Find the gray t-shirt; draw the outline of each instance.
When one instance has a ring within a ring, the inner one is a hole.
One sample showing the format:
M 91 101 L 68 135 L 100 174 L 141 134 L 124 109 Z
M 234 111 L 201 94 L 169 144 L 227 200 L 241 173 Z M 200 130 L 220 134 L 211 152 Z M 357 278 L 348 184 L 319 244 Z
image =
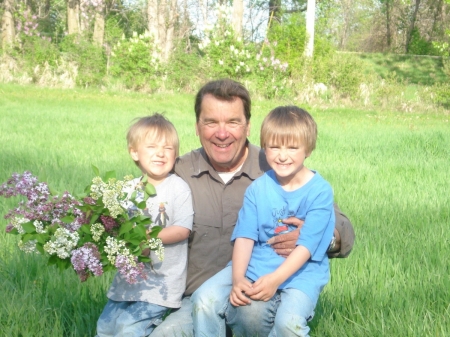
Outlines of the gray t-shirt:
M 186 282 L 188 239 L 174 244 L 165 245 L 164 258 L 162 263 L 155 254 L 151 252 L 152 263 L 145 263 L 145 271 L 147 275 L 147 281 L 140 278 L 136 284 L 128 284 L 121 275 L 117 273 L 107 294 L 108 298 L 115 301 L 143 301 L 171 308 L 177 308 L 181 306 L 181 299 L 185 290 Z M 193 212 L 191 192 L 187 184 L 178 176 L 171 173 L 163 182 L 155 186 L 157 195 L 147 200 L 147 210 L 152 220 L 152 225 L 158 225 L 162 227 L 168 227 L 174 225 L 192 229 L 193 217 Z M 132 190 L 139 182 L 140 178 L 132 180 Z M 139 196 L 135 199 L 139 201 Z

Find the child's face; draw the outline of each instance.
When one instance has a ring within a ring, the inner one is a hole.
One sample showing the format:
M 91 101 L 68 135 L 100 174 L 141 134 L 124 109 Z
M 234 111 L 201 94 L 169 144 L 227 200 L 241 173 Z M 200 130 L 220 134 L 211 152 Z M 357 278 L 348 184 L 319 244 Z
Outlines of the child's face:
M 138 161 L 141 169 L 143 173 L 148 175 L 148 182 L 154 185 L 161 183 L 172 169 L 175 161 L 175 148 L 172 144 L 168 144 L 165 138 L 161 138 L 157 139 L 152 135 L 148 136 L 142 141 L 130 149 L 130 154 L 133 160 Z
M 305 169 L 304 165 L 304 161 L 308 155 L 305 151 L 305 147 L 301 145 L 278 144 L 273 142 L 268 142 L 265 148 L 265 152 L 268 163 L 274 171 L 281 185 L 290 184 L 296 185 L 299 181 L 301 183 Z

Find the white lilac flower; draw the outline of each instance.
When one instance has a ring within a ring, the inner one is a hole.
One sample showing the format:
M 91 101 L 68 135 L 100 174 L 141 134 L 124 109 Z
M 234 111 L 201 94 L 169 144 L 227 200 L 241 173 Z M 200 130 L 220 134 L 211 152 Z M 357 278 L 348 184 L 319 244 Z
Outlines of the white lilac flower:
M 160 261 L 163 261 L 164 257 L 164 247 L 162 243 L 161 239 L 157 238 L 152 238 L 148 240 L 149 248 L 152 250 L 154 250 L 154 252 Z
M 37 220 L 36 219 L 33 223 L 33 225 L 34 225 L 36 229 L 36 233 L 41 234 L 46 232 L 46 230 L 45 230 L 42 222 Z
M 25 230 L 23 229 L 22 224 L 25 223 L 29 222 L 29 220 L 25 218 L 15 217 L 14 216 L 11 220 L 10 224 L 20 233 L 18 234 L 25 234 Z
M 220 60 L 218 61 L 220 65 L 223 65 L 224 64 L 223 60 Z
M 115 264 L 116 256 L 126 249 L 125 244 L 125 242 L 121 240 L 120 241 L 112 237 L 108 237 L 106 240 L 106 245 L 104 249 L 104 250 L 107 254 L 107 257 L 110 262 L 114 265 Z
M 105 230 L 104 226 L 100 223 L 95 223 L 91 226 L 90 230 L 92 234 L 93 240 L 97 242 L 99 241 L 102 235 L 105 231 Z
M 76 246 L 79 239 L 79 236 L 77 232 L 71 232 L 64 228 L 58 228 L 55 233 L 51 241 L 49 241 L 45 244 L 43 248 L 48 254 L 52 255 L 56 254 L 59 258 L 64 259 L 70 257 L 72 251 Z
M 24 243 L 21 239 L 18 243 L 18 247 L 23 251 L 26 253 L 35 253 L 39 254 L 39 252 L 36 248 L 36 246 L 37 240 L 31 240 Z

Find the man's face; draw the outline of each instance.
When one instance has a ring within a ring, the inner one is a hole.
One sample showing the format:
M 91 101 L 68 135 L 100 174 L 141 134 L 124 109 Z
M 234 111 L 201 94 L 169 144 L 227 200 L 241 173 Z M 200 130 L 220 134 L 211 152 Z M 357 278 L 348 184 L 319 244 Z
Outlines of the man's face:
M 249 135 L 250 129 L 250 124 L 245 117 L 244 107 L 241 99 L 236 97 L 233 101 L 226 101 L 218 99 L 209 94 L 204 96 L 201 106 L 199 120 L 196 125 L 196 133 L 199 137 L 202 145 L 214 169 L 220 172 L 231 172 L 235 170 L 245 161 L 247 154 L 246 139 Z

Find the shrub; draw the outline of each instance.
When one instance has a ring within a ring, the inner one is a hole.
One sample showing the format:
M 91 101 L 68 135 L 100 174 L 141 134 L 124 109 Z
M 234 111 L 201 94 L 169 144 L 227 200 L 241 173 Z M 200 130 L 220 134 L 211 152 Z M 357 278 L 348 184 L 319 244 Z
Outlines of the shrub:
M 122 38 L 113 48 L 111 55 L 111 64 L 110 72 L 113 76 L 118 77 L 123 81 L 127 88 L 134 89 L 139 89 L 146 88 L 152 90 L 157 89 L 158 79 L 162 73 L 157 49 L 154 45 L 152 40 L 148 32 L 144 34 L 133 33 L 133 37 L 129 39 Z
M 102 48 L 97 46 L 78 35 L 72 34 L 65 37 L 60 44 L 62 56 L 66 61 L 71 63 L 75 62 L 78 66 L 78 71 L 77 84 L 85 87 L 99 85 L 101 84 L 106 73 L 106 57 Z

